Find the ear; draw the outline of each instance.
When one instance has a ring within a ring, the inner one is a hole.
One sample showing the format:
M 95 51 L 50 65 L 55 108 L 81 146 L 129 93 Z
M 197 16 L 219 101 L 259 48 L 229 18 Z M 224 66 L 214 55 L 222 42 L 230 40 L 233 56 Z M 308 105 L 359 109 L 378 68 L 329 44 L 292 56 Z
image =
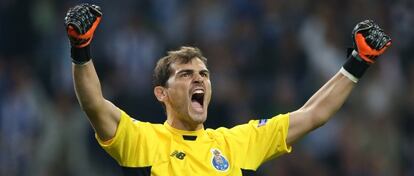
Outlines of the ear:
M 154 89 L 154 94 L 156 97 L 158 101 L 163 102 L 166 100 L 167 95 L 166 88 L 165 88 L 161 86 L 156 86 Z

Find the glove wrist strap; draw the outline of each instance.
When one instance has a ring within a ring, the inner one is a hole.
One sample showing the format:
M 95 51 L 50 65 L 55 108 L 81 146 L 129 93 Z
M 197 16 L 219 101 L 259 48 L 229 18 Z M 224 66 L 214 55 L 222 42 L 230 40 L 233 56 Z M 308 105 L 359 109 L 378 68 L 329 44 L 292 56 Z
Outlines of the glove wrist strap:
M 79 48 L 72 46 L 71 49 L 71 55 L 72 61 L 74 64 L 78 64 L 81 65 L 91 60 L 90 46 L 88 44 L 87 46 L 80 48 Z
M 343 66 L 343 72 L 341 68 L 341 73 L 342 73 L 346 76 L 351 80 L 356 83 L 364 74 L 367 69 L 368 69 L 370 65 L 361 59 L 356 51 L 354 50 L 351 55 L 349 55 L 348 59 Z

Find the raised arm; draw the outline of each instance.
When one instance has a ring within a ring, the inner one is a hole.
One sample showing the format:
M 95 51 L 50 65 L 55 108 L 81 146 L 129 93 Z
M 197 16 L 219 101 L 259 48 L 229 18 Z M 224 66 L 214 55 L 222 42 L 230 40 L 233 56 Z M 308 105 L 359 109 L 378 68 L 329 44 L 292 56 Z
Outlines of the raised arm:
M 334 76 L 323 86 L 299 109 L 291 113 L 290 114 L 290 121 L 287 139 L 287 143 L 291 144 L 301 137 L 324 124 L 331 118 L 334 113 L 338 111 L 349 95 L 355 84 L 363 74 L 369 66 L 375 62 L 377 57 L 382 54 L 391 43 L 391 39 L 386 35 L 380 27 L 370 20 L 366 20 L 357 24 L 352 33 L 354 44 L 354 50 L 347 61 L 338 73 Z
M 65 19 L 65 23 L 68 35 L 71 45 L 71 50 L 73 77 L 74 84 L 76 95 L 82 109 L 87 115 L 91 124 L 95 131 L 102 140 L 109 140 L 114 136 L 119 122 L 121 113 L 119 109 L 103 97 L 100 82 L 90 56 L 90 48 L 89 46 L 95 30 L 100 22 L 102 14 L 100 9 L 97 5 L 81 4 L 70 9 L 66 15 Z

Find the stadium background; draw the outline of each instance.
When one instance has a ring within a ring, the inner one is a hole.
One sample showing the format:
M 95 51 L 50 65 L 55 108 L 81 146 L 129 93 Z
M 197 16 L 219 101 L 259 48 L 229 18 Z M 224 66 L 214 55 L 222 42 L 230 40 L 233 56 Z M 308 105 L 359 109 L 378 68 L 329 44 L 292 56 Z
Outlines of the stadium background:
M 212 128 L 223 126 L 229 127 L 246 122 L 252 118 L 265 118 L 297 109 L 326 81 L 337 71 L 345 60 L 346 48 L 351 46 L 350 32 L 357 22 L 369 18 L 378 22 L 393 39 L 393 45 L 380 60 L 362 79 L 342 109 L 326 125 L 310 134 L 295 145 L 293 153 L 266 163 L 259 170 L 259 175 L 345 175 L 349 176 L 414 175 L 414 66 L 414 0 L 356 0 L 340 1 L 318 0 L 220 0 L 198 1 L 176 0 L 148 0 L 142 1 L 129 0 L 125 1 L 93 1 L 103 8 L 103 21 L 97 31 L 92 45 L 94 60 L 102 83 L 105 96 L 139 120 L 163 123 L 165 118 L 162 109 L 153 96 L 151 84 L 152 70 L 157 59 L 165 54 L 167 50 L 176 49 L 183 44 L 200 47 L 209 60 L 209 67 L 212 72 L 213 96 L 206 126 Z M 9 176 L 40 175 L 44 176 L 99 175 L 115 175 L 121 173 L 115 162 L 98 146 L 85 115 L 79 109 L 72 86 L 69 44 L 64 32 L 63 19 L 67 9 L 81 1 L 45 0 L 0 0 L 0 175 Z

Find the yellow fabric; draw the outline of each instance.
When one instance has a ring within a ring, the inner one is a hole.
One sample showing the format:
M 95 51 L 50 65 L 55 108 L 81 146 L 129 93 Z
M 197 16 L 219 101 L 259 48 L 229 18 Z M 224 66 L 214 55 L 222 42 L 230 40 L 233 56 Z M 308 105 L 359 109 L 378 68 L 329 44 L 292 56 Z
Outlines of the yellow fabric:
M 286 140 L 289 123 L 289 114 L 278 115 L 266 121 L 252 120 L 247 124 L 239 125 L 230 129 L 225 128 L 200 130 L 196 131 L 184 131 L 175 129 L 165 122 L 164 124 L 153 124 L 145 122 L 141 122 L 133 119 L 123 112 L 120 120 L 117 131 L 113 139 L 109 143 L 102 141 L 96 136 L 99 143 L 122 167 L 146 167 L 151 166 L 151 175 L 172 175 L 176 176 L 183 175 L 242 175 L 241 169 L 251 170 L 255 170 L 264 162 L 270 159 L 292 151 L 291 147 L 286 145 Z M 197 136 L 196 140 L 184 140 L 183 135 L 192 136 Z

